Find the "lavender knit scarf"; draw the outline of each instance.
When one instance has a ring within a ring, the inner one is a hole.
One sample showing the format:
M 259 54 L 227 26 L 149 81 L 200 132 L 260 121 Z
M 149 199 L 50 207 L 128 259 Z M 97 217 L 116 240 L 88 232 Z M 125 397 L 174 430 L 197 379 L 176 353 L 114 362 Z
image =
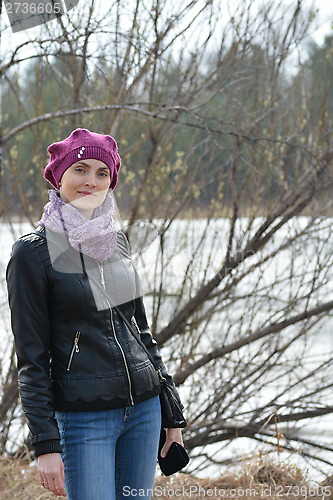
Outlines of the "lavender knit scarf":
M 44 207 L 43 215 L 39 223 L 48 229 L 57 233 L 67 234 L 70 244 L 74 249 L 95 259 L 101 261 L 107 260 L 112 254 L 116 248 L 117 232 L 112 214 L 115 208 L 113 198 L 109 192 L 101 206 L 96 208 L 92 219 L 87 219 L 72 205 L 63 201 L 55 190 L 49 190 L 49 201 Z

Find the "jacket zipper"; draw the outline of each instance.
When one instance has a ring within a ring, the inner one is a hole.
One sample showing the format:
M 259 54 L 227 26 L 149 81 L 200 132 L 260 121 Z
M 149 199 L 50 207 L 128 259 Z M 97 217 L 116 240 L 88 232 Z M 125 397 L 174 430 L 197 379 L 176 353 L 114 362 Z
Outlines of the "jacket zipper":
M 79 346 L 80 331 L 76 331 L 72 349 L 71 352 L 67 368 L 67 371 L 70 371 L 71 366 L 75 351 L 77 353 L 81 352 L 80 351 Z
M 116 333 L 113 321 L 113 315 L 111 306 L 109 301 L 107 297 L 105 297 L 107 302 L 110 314 L 110 319 L 115 340 L 120 351 L 122 356 L 125 368 L 127 379 L 128 380 L 129 394 L 131 405 L 134 406 L 134 401 L 132 391 L 132 383 L 131 381 L 129 369 L 126 357 L 123 349 L 116 334 Z M 104 271 L 103 264 L 97 262 L 99 268 L 101 280 L 101 283 L 104 289 L 105 291 L 106 289 L 104 274 Z

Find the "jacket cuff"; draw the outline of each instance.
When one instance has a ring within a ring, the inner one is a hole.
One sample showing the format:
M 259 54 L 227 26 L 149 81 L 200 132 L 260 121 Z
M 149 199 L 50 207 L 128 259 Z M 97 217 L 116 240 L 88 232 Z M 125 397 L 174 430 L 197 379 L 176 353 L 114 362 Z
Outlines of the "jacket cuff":
M 60 440 L 56 439 L 51 440 L 38 442 L 34 444 L 35 453 L 36 457 L 37 457 L 41 455 L 52 453 L 61 453 L 62 451 L 62 445 L 60 444 Z

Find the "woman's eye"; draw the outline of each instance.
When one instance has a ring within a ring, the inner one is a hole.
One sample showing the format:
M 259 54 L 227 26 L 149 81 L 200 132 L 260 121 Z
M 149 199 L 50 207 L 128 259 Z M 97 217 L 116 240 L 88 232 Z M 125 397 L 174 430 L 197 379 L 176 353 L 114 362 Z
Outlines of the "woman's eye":
M 104 177 L 108 177 L 108 174 L 105 172 L 101 172 L 97 175 Z
M 84 173 L 85 172 L 84 168 L 80 167 L 76 167 L 78 168 L 74 169 L 78 172 L 82 173 L 83 172 Z

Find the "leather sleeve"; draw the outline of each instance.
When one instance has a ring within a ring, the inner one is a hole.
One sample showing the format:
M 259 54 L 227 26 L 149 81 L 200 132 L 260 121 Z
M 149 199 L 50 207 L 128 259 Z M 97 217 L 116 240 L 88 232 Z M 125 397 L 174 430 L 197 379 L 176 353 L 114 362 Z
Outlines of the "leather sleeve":
M 35 246 L 38 242 L 21 239 L 14 244 L 6 275 L 12 326 L 16 348 L 18 370 L 19 390 L 23 409 L 28 421 L 28 425 L 32 434 L 32 445 L 36 444 L 40 454 L 52 451 L 61 451 L 58 426 L 54 417 L 53 400 L 50 372 L 50 335 L 48 305 L 48 281 L 40 255 Z

